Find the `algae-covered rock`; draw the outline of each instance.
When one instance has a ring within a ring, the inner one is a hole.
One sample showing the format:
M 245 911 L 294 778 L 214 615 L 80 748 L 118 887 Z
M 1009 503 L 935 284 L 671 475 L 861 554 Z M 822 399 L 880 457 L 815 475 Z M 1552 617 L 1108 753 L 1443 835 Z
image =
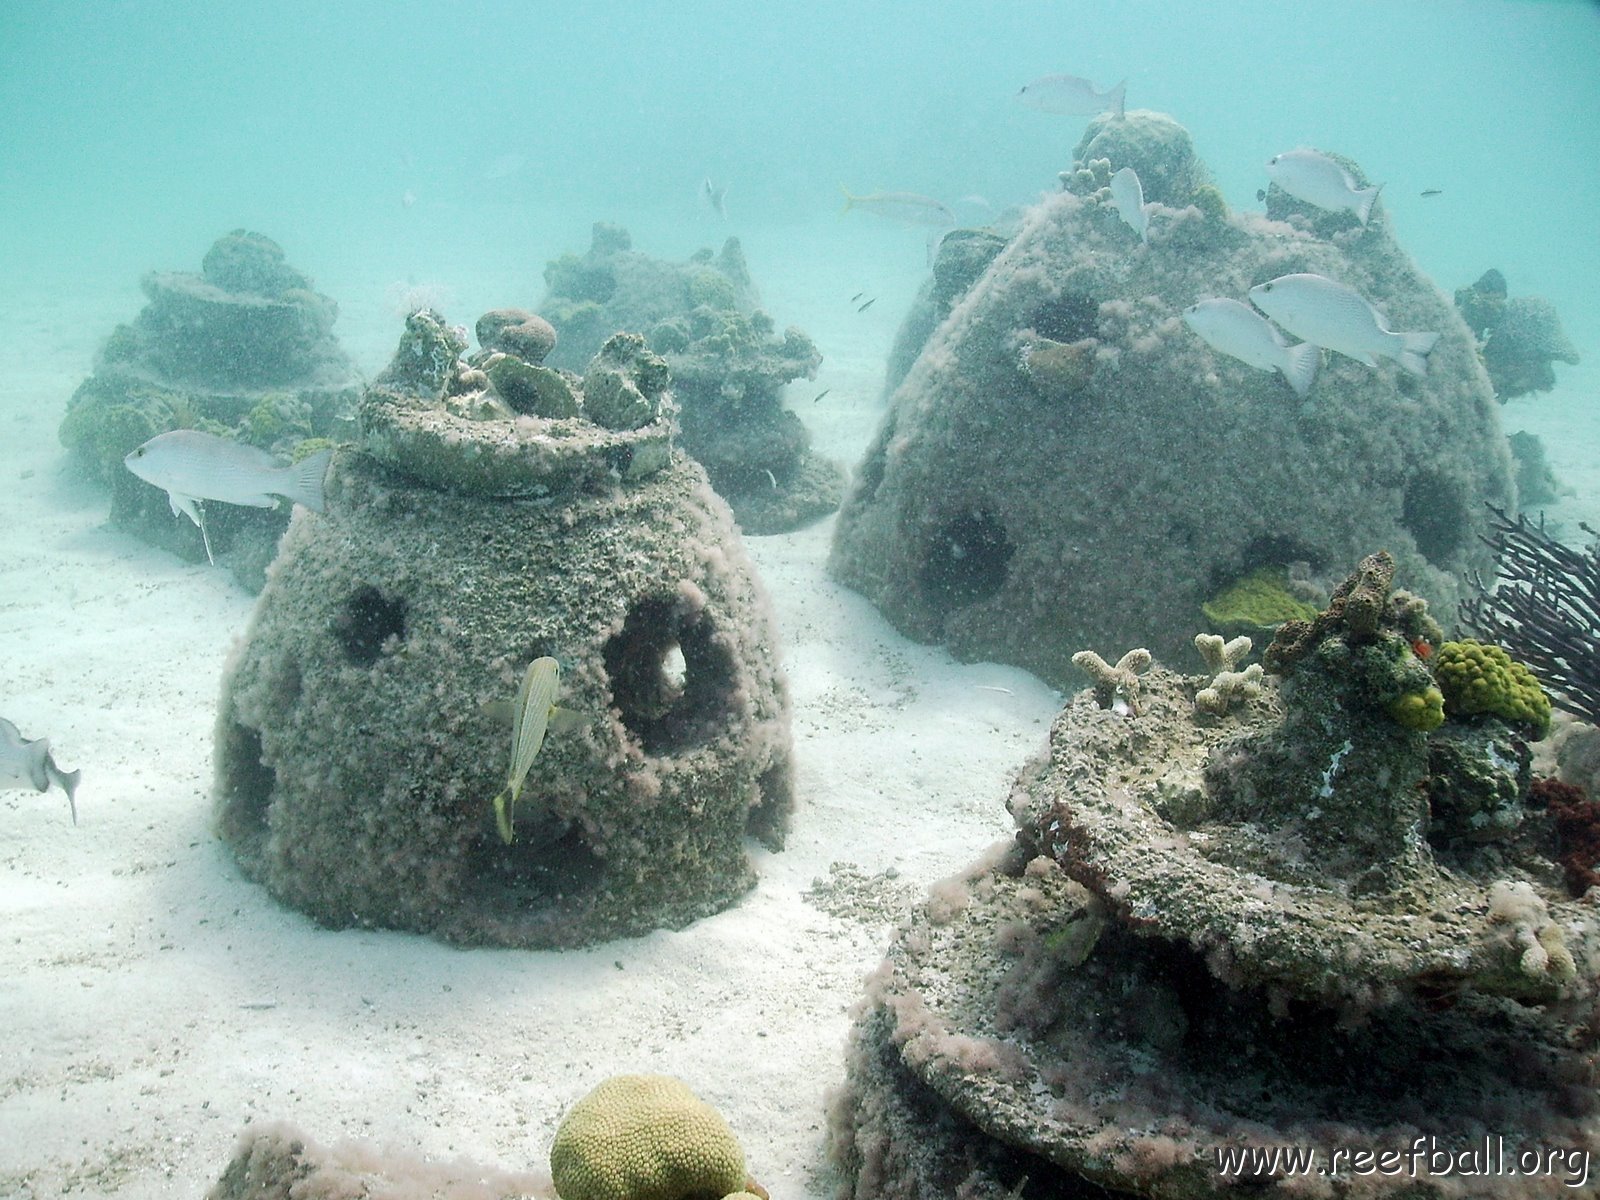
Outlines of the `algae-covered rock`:
M 1328 225 L 1286 204 L 1281 218 L 1218 209 L 1186 134 L 1158 114 L 1130 114 L 1126 130 L 1108 118 L 1093 121 L 1064 191 L 1040 201 L 934 332 L 895 393 L 842 506 L 829 559 L 831 575 L 866 595 L 907 636 L 945 645 L 961 660 L 1012 662 L 1059 686 L 1073 685 L 1070 655 L 1084 646 L 1148 645 L 1160 660 L 1180 661 L 1202 605 L 1258 569 L 1305 562 L 1313 578 L 1337 571 L 1376 545 L 1388 547 L 1413 588 L 1441 611 L 1453 611 L 1469 572 L 1491 573 L 1485 501 L 1504 506 L 1515 496 L 1510 457 L 1472 333 L 1400 246 L 1381 213 L 1362 229 L 1348 213 Z M 1330 353 L 1304 401 L 1283 378 L 1216 352 L 1183 323 L 1182 312 L 1204 296 L 1242 299 L 1262 281 L 1301 271 L 1333 277 L 1384 309 L 1393 328 L 1441 333 L 1423 378 Z M 1131 238 L 1105 184 L 1126 165 L 1139 170 L 1149 202 L 1149 244 Z
M 1480 339 L 1483 362 L 1501 402 L 1536 391 L 1551 391 L 1556 384 L 1553 362 L 1579 363 L 1579 354 L 1566 335 L 1554 307 L 1545 299 L 1535 296 L 1509 297 L 1505 278 L 1498 270 L 1490 269 L 1473 284 L 1455 291 L 1455 304 L 1467 324 Z
M 327 510 L 295 521 L 224 682 L 216 751 L 216 824 L 247 875 L 324 925 L 412 929 L 463 944 L 562 947 L 685 924 L 731 903 L 755 882 L 745 838 L 781 846 L 792 801 L 787 699 L 770 614 L 727 509 L 693 461 L 674 449 L 665 368 L 637 336 L 612 339 L 602 379 L 655 413 L 637 427 L 612 428 L 590 420 L 592 395 L 574 387 L 577 415 L 514 414 L 493 396 L 498 360 L 485 371 L 458 355 L 464 339 L 434 313 L 409 320 L 394 361 L 362 398 L 360 439 L 337 453 L 326 484 Z M 492 802 L 510 771 L 512 724 L 503 713 L 529 663 L 549 655 L 561 664 L 559 703 L 571 720 L 550 727 L 522 788 L 512 842 L 502 840 Z
M 584 375 L 585 412 L 589 419 L 607 428 L 620 430 L 637 429 L 657 419 L 662 413 L 662 400 L 670 374 L 664 359 L 647 349 L 642 335 L 620 332 L 609 339 L 590 363 Z
M 809 431 L 783 401 L 783 387 L 797 378 L 814 378 L 822 357 L 804 332 L 790 327 L 780 336 L 759 302 L 737 239 L 728 239 L 718 254 L 702 250 L 684 263 L 665 262 L 634 251 L 625 230 L 596 224 L 590 249 L 584 256 L 564 255 L 547 266 L 548 293 L 540 307 L 561 333 L 549 363 L 587 371 L 585 390 L 593 418 L 620 428 L 648 417 L 649 407 L 602 361 L 605 341 L 617 330 L 647 330 L 649 350 L 665 359 L 681 414 L 682 446 L 701 463 L 747 533 L 769 533 L 798 528 L 835 510 L 843 491 L 843 472 L 811 451 Z
M 111 524 L 193 561 L 205 561 L 206 547 L 197 526 L 172 512 L 166 494 L 124 469 L 123 457 L 149 438 L 174 429 L 194 429 L 242 441 L 287 459 L 307 440 L 343 437 L 350 434 L 361 381 L 331 332 L 338 307 L 287 262 L 282 248 L 262 234 L 238 230 L 219 239 L 204 256 L 202 272 L 152 272 L 141 281 L 148 303 L 133 321 L 114 328 L 97 357 L 94 372 L 72 396 L 58 434 L 81 475 L 111 491 Z M 247 588 L 258 588 L 289 518 L 288 506 L 261 509 L 215 503 L 207 508 L 207 529 L 214 554 Z
M 454 1156 L 447 1161 L 425 1158 L 412 1151 L 370 1141 L 342 1138 L 332 1145 L 322 1145 L 285 1120 L 257 1120 L 248 1123 L 238 1136 L 231 1158 L 217 1181 L 205 1194 L 205 1200 L 309 1200 L 313 1198 L 360 1200 L 406 1197 L 416 1200 L 518 1200 L 550 1195 L 550 1179 L 545 1171 L 511 1170 Z M 374 1111 L 367 1121 L 383 1115 Z
M 557 337 L 555 329 L 542 317 L 522 309 L 496 309 L 484 314 L 476 323 L 475 332 L 481 348 L 490 352 L 499 351 L 512 354 L 524 362 L 534 364 L 542 363 L 556 345 Z
M 703 305 L 748 315 L 759 307 L 759 299 L 738 239 L 729 237 L 717 254 L 705 249 L 682 263 L 654 258 L 634 249 L 626 229 L 602 222 L 593 227 L 591 244 L 585 255 L 566 254 L 546 265 L 547 293 L 537 308 L 560 336 L 548 359 L 549 365 L 581 371 L 613 333 L 625 330 L 649 330 L 664 320 L 684 316 Z

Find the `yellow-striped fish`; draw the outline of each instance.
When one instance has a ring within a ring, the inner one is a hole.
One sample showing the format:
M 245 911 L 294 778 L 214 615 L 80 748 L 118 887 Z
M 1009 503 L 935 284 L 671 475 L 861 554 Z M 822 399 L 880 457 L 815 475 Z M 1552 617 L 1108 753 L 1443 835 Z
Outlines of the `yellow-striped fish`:
M 497 828 L 504 843 L 512 844 L 514 809 L 532 765 L 540 749 L 553 715 L 559 711 L 554 703 L 560 680 L 559 665 L 554 657 L 542 657 L 533 661 L 526 670 L 513 711 L 512 752 L 507 785 L 493 800 Z

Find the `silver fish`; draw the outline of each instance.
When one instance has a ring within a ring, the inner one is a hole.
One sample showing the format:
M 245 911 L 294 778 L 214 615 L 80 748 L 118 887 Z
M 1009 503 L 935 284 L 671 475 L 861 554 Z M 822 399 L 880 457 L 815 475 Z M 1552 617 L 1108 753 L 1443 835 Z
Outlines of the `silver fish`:
M 1133 167 L 1122 167 L 1111 176 L 1109 187 L 1113 202 L 1121 219 L 1139 234 L 1142 242 L 1148 243 L 1148 213 L 1145 204 L 1141 181 Z
M 1091 81 L 1073 75 L 1054 74 L 1041 77 L 1023 86 L 1015 96 L 1020 102 L 1037 110 L 1055 114 L 1087 116 L 1110 110 L 1118 120 L 1124 117 L 1126 79 L 1104 93 L 1098 92 Z
M 213 561 L 200 502 L 207 500 L 257 507 L 275 507 L 278 496 L 320 512 L 324 508 L 323 480 L 333 453 L 331 449 L 320 451 L 290 466 L 282 466 L 268 453 L 256 447 L 196 430 L 174 430 L 151 439 L 125 456 L 124 465 L 138 477 L 168 492 L 172 512 L 186 514 L 201 530 L 208 558 Z
M 506 786 L 493 800 L 497 829 L 502 840 L 507 844 L 513 843 L 514 810 L 531 768 L 553 719 L 559 715 L 571 717 L 553 703 L 561 682 L 559 664 L 555 658 L 546 656 L 534 660 L 526 670 L 512 712 L 512 751 Z
M 877 192 L 863 196 L 853 195 L 841 185 L 845 200 L 842 213 L 857 209 L 905 224 L 933 226 L 940 229 L 952 227 L 956 224 L 955 214 L 949 207 L 937 200 L 920 194 L 905 192 Z
M 1374 367 L 1377 355 L 1395 359 L 1403 369 L 1416 376 L 1426 375 L 1428 356 L 1441 334 L 1434 332 L 1395 332 L 1388 329 L 1379 313 L 1356 290 L 1320 275 L 1303 273 L 1282 276 L 1249 289 L 1252 302 L 1291 334 Z
M 1274 156 L 1266 165 L 1267 172 L 1276 185 L 1291 196 L 1328 211 L 1350 211 L 1355 213 L 1363 226 L 1367 224 L 1371 209 L 1381 189 L 1381 185 L 1361 188 L 1342 165 L 1327 155 L 1312 149 L 1297 149 Z
M 15 725 L 0 717 L 0 789 L 29 788 L 43 794 L 53 784 L 60 787 L 68 796 L 72 820 L 76 826 L 75 792 L 81 777 L 81 769 L 62 773 L 50 752 L 48 739 L 24 739 Z
M 1279 371 L 1302 399 L 1309 391 L 1321 361 L 1321 349 L 1309 341 L 1290 346 L 1277 328 L 1249 306 L 1233 299 L 1211 297 L 1184 310 L 1183 320 L 1201 339 L 1214 349 L 1258 369 Z
M 717 185 L 708 177 L 703 180 L 701 188 L 701 196 L 705 203 L 723 220 L 727 219 L 725 200 L 727 189 L 726 185 Z

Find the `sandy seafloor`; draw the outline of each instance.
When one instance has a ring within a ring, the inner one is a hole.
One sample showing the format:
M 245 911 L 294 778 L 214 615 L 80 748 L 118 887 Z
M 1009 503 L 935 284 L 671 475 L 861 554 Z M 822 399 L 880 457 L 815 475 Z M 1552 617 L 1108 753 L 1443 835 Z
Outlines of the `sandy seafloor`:
M 107 498 L 71 479 L 55 434 L 67 400 L 111 326 L 138 311 L 137 271 L 87 278 L 81 261 L 11 280 L 0 300 L 0 712 L 30 736 L 51 736 L 63 767 L 84 769 L 75 828 L 61 793 L 0 792 L 0 1196 L 199 1197 L 219 1175 L 247 1124 L 287 1119 L 320 1143 L 359 1137 L 412 1154 L 542 1172 L 554 1126 L 571 1103 L 611 1073 L 675 1073 L 725 1114 L 744 1144 L 752 1173 L 779 1199 L 826 1196 L 824 1091 L 840 1081 L 849 1010 L 906 904 L 1010 831 L 1003 801 L 1010 773 L 1041 744 L 1061 696 L 1016 668 L 964 664 L 898 636 L 864 600 L 832 583 L 823 569 L 833 523 L 747 543 L 776 605 L 795 711 L 798 806 L 784 852 L 753 851 L 761 882 L 738 906 L 688 928 L 566 953 L 460 950 L 406 933 L 323 930 L 244 880 L 208 826 L 212 725 L 221 669 L 255 602 L 222 570 L 184 563 L 106 527 Z M 809 331 L 826 355 L 820 377 L 789 392 L 823 452 L 854 464 L 881 414 L 882 367 L 896 326 L 925 270 L 920 236 L 822 226 L 745 237 L 752 271 L 776 320 Z M 1506 407 L 1506 427 L 1541 433 L 1558 474 L 1578 492 L 1552 511 L 1564 533 L 1600 519 L 1600 376 L 1589 363 L 1557 369 L 1562 388 Z M 396 279 L 369 264 L 308 261 L 289 233 L 267 229 L 343 308 L 337 333 L 368 376 L 381 368 L 400 333 Z M 460 267 L 438 295 L 450 319 L 468 324 L 486 307 L 537 302 L 539 254 L 528 253 L 518 269 Z M 150 268 L 195 269 L 207 238 L 182 261 L 148 262 Z M 583 249 L 581 225 L 543 249 Z M 847 298 L 864 288 L 879 301 L 864 314 Z

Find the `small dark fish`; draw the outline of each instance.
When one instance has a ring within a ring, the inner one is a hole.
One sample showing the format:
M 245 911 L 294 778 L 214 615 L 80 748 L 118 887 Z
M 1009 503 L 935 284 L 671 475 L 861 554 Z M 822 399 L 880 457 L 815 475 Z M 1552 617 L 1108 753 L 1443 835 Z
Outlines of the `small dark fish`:
M 1421 197 L 1426 198 L 1434 197 L 1442 194 L 1442 189 L 1426 189 L 1420 193 Z
M 875 303 L 876 297 L 869 299 L 858 307 L 857 312 L 864 312 Z
M 831 388 L 828 388 L 819 393 L 813 400 L 814 404 L 818 402 L 831 392 Z
M 858 292 L 850 298 L 850 302 L 854 303 L 859 300 L 864 294 L 864 292 Z
M 1265 189 L 1259 189 L 1256 193 L 1256 199 L 1261 202 L 1265 202 L 1267 194 Z

